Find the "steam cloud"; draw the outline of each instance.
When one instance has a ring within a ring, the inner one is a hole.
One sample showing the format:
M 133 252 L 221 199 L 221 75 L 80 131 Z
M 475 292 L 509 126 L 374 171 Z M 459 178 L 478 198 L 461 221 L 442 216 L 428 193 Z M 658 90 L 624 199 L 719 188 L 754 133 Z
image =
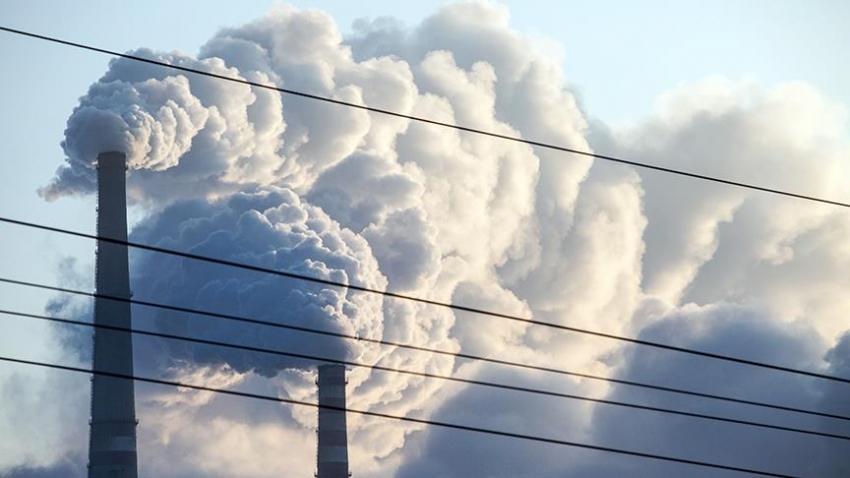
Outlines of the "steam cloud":
M 129 196 L 148 213 L 132 232 L 132 240 L 248 263 L 618 334 L 639 335 L 710 350 L 846 374 L 850 276 L 850 218 L 841 211 L 723 187 L 593 163 L 588 159 L 317 102 L 118 58 L 70 116 L 63 147 L 68 159 L 42 193 L 47 200 L 94 191 L 93 161 L 98 151 L 120 149 L 129 154 Z M 842 112 L 807 85 L 794 83 L 766 90 L 751 82 L 713 78 L 665 93 L 654 116 L 629 128 L 589 127 L 557 64 L 535 53 L 528 40 L 509 28 L 507 10 L 489 3 L 448 5 L 411 31 L 387 19 L 357 23 L 354 35 L 344 39 L 326 13 L 281 7 L 253 23 L 220 31 L 193 57 L 144 49 L 130 53 L 174 64 L 563 146 L 653 160 L 657 164 L 839 197 L 847 188 L 849 159 Z M 132 265 L 135 297 L 343 332 L 618 376 L 688 387 L 687 375 L 705 364 L 678 362 L 604 342 L 347 291 L 149 254 L 139 254 Z M 674 427 L 667 418 L 638 419 L 585 404 L 531 400 L 355 368 L 350 374 L 351 407 L 461 421 L 521 432 L 639 449 L 641 429 L 656 427 L 660 442 L 698 459 L 706 443 L 691 440 L 697 429 Z M 311 411 L 273 412 L 275 426 L 248 405 L 222 402 L 211 419 L 212 395 L 183 400 L 151 393 L 140 402 L 157 432 L 139 435 L 142 444 L 172 459 L 147 465 L 151 473 L 182 476 L 271 476 L 312 467 Z M 634 462 L 427 429 L 351 416 L 352 467 L 362 476 L 519 476 L 602 476 L 627 471 Z M 552 378 L 339 340 L 320 339 L 162 313 L 146 317 L 169 332 L 439 373 L 550 388 Z M 164 342 L 158 360 L 183 377 L 201 375 L 298 398 L 314 396 L 309 363 Z M 714 459 L 770 468 L 779 454 L 790 471 L 840 473 L 847 460 L 812 441 L 770 436 L 771 448 L 725 447 Z M 848 392 L 776 378 L 764 383 L 752 380 L 758 373 L 721 368 L 710 376 L 736 384 L 728 393 L 763 398 L 785 390 L 806 407 L 839 407 Z M 586 381 L 563 381 L 555 384 L 576 393 L 623 398 L 630 393 Z M 250 448 L 235 452 L 227 447 L 250 431 Z M 264 452 L 288 455 L 259 469 L 244 463 L 270 461 Z M 679 476 L 679 467 L 651 468 L 653 476 Z M 719 427 L 706 436 L 714 438 L 730 432 Z

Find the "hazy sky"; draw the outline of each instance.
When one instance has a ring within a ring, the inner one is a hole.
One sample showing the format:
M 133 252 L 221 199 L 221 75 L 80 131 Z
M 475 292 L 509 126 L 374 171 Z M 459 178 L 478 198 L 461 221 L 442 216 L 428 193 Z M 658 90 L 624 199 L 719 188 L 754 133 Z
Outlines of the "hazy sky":
M 250 92 L 216 91 L 189 78 L 187 95 L 173 93 L 194 129 L 193 147 L 162 160 L 203 165 L 198 176 L 149 171 L 152 153 L 131 174 L 141 204 L 131 216 L 142 225 L 135 238 L 232 257 L 263 257 L 267 246 L 294 240 L 336 245 L 302 250 L 279 267 L 297 267 L 306 256 L 362 282 L 550 320 L 735 353 L 846 375 L 850 351 L 840 346 L 850 302 L 845 300 L 848 216 L 827 208 L 576 160 L 563 166 L 550 154 L 424 131 L 352 115 L 335 122 L 317 120 L 307 104 L 292 105 L 261 96 L 254 105 Z M 221 29 L 267 18 L 237 32 L 250 43 L 280 37 L 281 58 L 268 60 L 269 78 L 318 89 L 328 71 L 361 89 L 357 94 L 340 83 L 319 88 L 326 94 L 354 95 L 424 115 L 447 115 L 458 122 L 709 174 L 848 201 L 850 65 L 846 60 L 848 4 L 840 1 L 638 1 L 506 2 L 437 13 L 444 2 L 288 2 L 301 10 L 313 8 L 326 12 L 337 26 L 318 19 L 314 30 L 298 32 L 301 12 L 267 17 L 273 2 L 143 2 L 6 0 L 0 4 L 0 25 L 121 51 L 144 48 L 195 58 L 219 57 L 242 73 L 253 68 L 235 44 L 211 41 Z M 69 194 L 70 185 L 58 180 L 59 199 L 48 203 L 36 191 L 49 184 L 68 153 L 60 147 L 70 115 L 91 86 L 108 71 L 109 57 L 0 32 L 0 182 L 0 216 L 93 233 L 95 197 Z M 482 419 L 490 426 L 524 423 L 524 431 L 557 436 L 564 429 L 551 423 L 576 418 L 566 437 L 635 449 L 645 443 L 624 438 L 653 428 L 657 453 L 689 455 L 705 449 L 711 460 L 776 470 L 789 450 L 800 450 L 802 464 L 792 473 L 839 473 L 831 444 L 742 432 L 741 441 L 763 440 L 763 450 L 749 462 L 722 430 L 579 406 L 540 401 L 533 417 L 516 411 L 528 403 L 521 398 L 398 381 L 393 386 L 366 374 L 355 379 L 361 405 L 439 419 Z M 604 374 L 686 384 L 692 371 L 727 379 L 722 390 L 766 400 L 782 392 L 794 403 L 819 408 L 847 402 L 847 390 L 663 359 L 652 354 L 508 327 L 481 334 L 482 325 L 442 312 L 406 309 L 354 296 L 331 302 L 359 333 L 397 333 L 470 351 L 522 360 L 536 357 Z M 388 444 L 354 449 L 357 476 L 564 476 L 611 476 L 621 472 L 675 477 L 684 469 L 569 452 L 575 466 L 568 468 L 559 450 L 521 444 L 512 459 L 510 443 L 403 428 L 394 431 L 354 419 L 357 437 Z M 0 477 L 79 473 L 80 446 L 57 444 L 84 436 L 57 425 L 34 431 L 23 417 L 62 417 L 63 407 L 25 411 L 28 404 L 45 404 L 54 385 L 67 387 L 77 417 L 88 382 L 0 363 L 0 429 L 18 429 L 22 440 L 0 439 Z M 194 433 L 169 430 L 167 413 L 152 413 L 142 440 L 164 457 L 146 470 L 154 476 L 166 460 L 169 439 L 188 454 L 199 435 L 228 429 L 207 448 L 223 450 L 242 433 L 267 433 L 253 445 L 272 447 L 281 440 L 302 440 L 310 416 L 201 397 L 179 399 L 147 390 L 141 403 L 176 403 L 214 425 Z M 90 288 L 93 243 L 0 224 L 0 276 Z M 180 265 L 140 257 L 134 291 L 158 298 L 166 289 L 175 301 L 234 295 L 264 305 L 278 284 L 247 276 L 210 285 L 217 271 L 182 278 Z M 261 364 L 199 351 L 192 357 L 209 368 L 178 373 L 290 396 L 310 396 L 303 383 L 285 372 L 267 384 L 262 378 L 287 364 Z M 0 353 L 39 359 L 80 360 L 73 343 L 60 343 L 54 328 L 4 315 L 0 320 Z M 546 377 L 355 349 L 349 354 L 478 378 L 546 386 Z M 238 468 L 234 460 L 197 454 L 211 465 L 200 472 L 192 459 L 179 462 L 179 476 L 269 476 L 305 461 L 280 459 L 268 468 Z M 52 296 L 0 284 L 0 308 L 41 313 Z M 209 222 L 196 235 L 227 231 L 232 242 L 215 246 L 173 235 L 200 217 Z M 566 381 L 561 387 L 587 394 L 644 400 L 641 394 Z M 164 79 L 130 64 L 111 73 L 139 92 L 146 88 L 126 78 Z M 270 308 L 247 305 L 235 312 L 267 314 L 304 306 L 288 299 Z M 406 315 L 434 321 L 416 330 L 393 322 Z M 247 226 L 246 216 L 277 227 L 266 236 Z M 144 356 L 141 370 L 158 373 L 159 357 Z M 338 31 L 355 56 L 352 61 L 334 39 Z M 566 347 L 584 352 L 586 361 L 563 356 Z M 279 418 L 285 426 L 262 428 L 263 417 Z M 371 66 L 365 60 L 389 56 L 398 60 Z M 178 361 L 181 351 L 151 347 Z M 209 152 L 199 152 L 199 137 L 210 141 Z M 238 158 L 250 158 L 256 166 L 240 168 Z M 219 119 L 225 133 L 210 132 Z M 70 168 L 87 167 L 75 156 Z M 399 88 L 374 93 L 381 84 Z M 230 336 L 224 327 L 209 334 Z

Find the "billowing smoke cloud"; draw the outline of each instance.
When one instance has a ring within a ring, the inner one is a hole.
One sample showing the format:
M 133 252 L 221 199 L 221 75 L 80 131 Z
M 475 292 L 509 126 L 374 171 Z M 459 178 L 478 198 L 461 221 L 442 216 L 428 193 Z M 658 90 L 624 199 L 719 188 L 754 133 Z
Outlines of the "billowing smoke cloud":
M 104 148 L 126 150 L 130 166 L 128 193 L 146 214 L 132 232 L 133 240 L 220 258 L 589 328 L 847 375 L 848 287 L 850 215 L 827 207 L 603 164 L 538 148 L 283 95 L 274 92 L 116 58 L 70 116 L 63 146 L 68 160 L 41 193 L 48 199 L 93 192 L 95 155 Z M 807 85 L 793 83 L 766 90 L 754 82 L 711 79 L 665 93 L 652 117 L 628 128 L 589 127 L 557 64 L 535 53 L 528 40 L 509 28 L 507 10 L 490 3 L 448 5 L 410 31 L 387 19 L 357 22 L 354 35 L 344 39 L 327 14 L 282 7 L 245 26 L 222 30 L 193 56 L 142 49 L 131 53 L 174 64 L 534 140 L 652 161 L 661 165 L 835 197 L 848 189 L 848 148 L 841 111 Z M 654 382 L 817 408 L 839 409 L 847 389 L 693 362 L 603 341 L 329 287 L 149 253 L 137 253 L 132 264 L 134 297 L 345 333 Z M 635 413 L 583 403 L 509 394 L 356 368 L 349 373 L 350 406 L 387 412 L 695 458 L 728 435 L 730 429 Z M 151 474 L 185 477 L 302 475 L 313 467 L 315 410 L 266 408 L 207 394 L 141 389 L 141 447 L 168 460 L 146 464 Z M 489 438 L 350 415 L 351 464 L 358 476 L 608 476 L 619 474 L 694 476 L 693 469 Z M 589 382 L 524 373 L 417 353 L 178 314 L 138 309 L 135 322 L 173 333 L 408 369 L 673 406 L 682 402 Z M 140 368 L 176 377 L 307 400 L 316 399 L 310 362 L 172 342 L 144 342 Z M 710 457 L 737 465 L 839 476 L 845 464 L 836 448 L 802 438 L 736 429 L 734 438 Z M 739 413 L 714 404 L 687 405 L 705 411 Z M 641 435 L 650 428 L 657 436 L 652 450 Z M 745 448 L 747 440 L 764 440 L 764 449 Z
M 366 241 L 346 229 L 342 229 L 317 207 L 305 204 L 291 191 L 270 187 L 251 194 L 236 193 L 223 204 L 200 201 L 183 202 L 168 208 L 136 229 L 135 235 L 141 242 L 156 243 L 163 247 L 258 266 L 288 271 L 307 276 L 383 289 L 386 284 Z M 139 285 L 135 293 L 174 305 L 274 321 L 349 335 L 376 338 L 381 336 L 381 296 L 300 283 L 265 274 L 153 254 L 139 261 L 136 270 Z M 361 354 L 352 349 L 358 342 L 338 340 L 321 340 L 305 334 L 285 333 L 266 327 L 245 327 L 220 319 L 205 318 L 192 320 L 173 312 L 158 317 L 160 328 L 186 336 L 201 336 L 221 341 L 234 340 L 234 331 L 239 331 L 239 342 L 254 346 L 318 355 L 333 359 L 359 359 Z M 255 371 L 270 377 L 293 363 L 289 361 L 251 354 L 232 354 L 220 349 L 199 349 L 192 357 L 195 363 L 226 362 L 239 372 Z M 194 220 L 181 223 L 178 237 L 169 237 L 174 218 Z M 223 355 L 206 356 L 202 353 L 219 353 Z

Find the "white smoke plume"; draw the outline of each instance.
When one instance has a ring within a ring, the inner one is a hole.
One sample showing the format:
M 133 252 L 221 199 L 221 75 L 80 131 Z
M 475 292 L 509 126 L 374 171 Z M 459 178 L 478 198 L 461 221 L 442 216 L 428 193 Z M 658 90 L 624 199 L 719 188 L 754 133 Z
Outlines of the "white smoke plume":
M 290 96 L 117 58 L 70 116 L 63 145 L 68 160 L 41 193 L 47 199 L 93 192 L 95 155 L 104 148 L 126 150 L 130 164 L 128 194 L 147 214 L 131 233 L 134 241 L 607 332 L 648 338 L 846 375 L 848 297 L 850 216 L 838 209 L 599 163 L 589 159 Z M 326 13 L 282 7 L 247 25 L 222 30 L 194 56 L 139 49 L 132 55 L 509 135 L 650 161 L 656 164 L 838 198 L 848 189 L 850 156 L 842 111 L 809 86 L 795 83 L 767 89 L 750 80 L 710 79 L 665 93 L 652 117 L 628 128 L 589 127 L 557 64 L 535 52 L 529 40 L 510 28 L 507 9 L 488 3 L 449 4 L 412 30 L 388 20 L 358 23 L 353 36 L 344 39 Z M 791 381 L 757 381 L 758 373 L 709 368 L 602 341 L 328 287 L 146 253 L 133 256 L 133 289 L 137 298 L 463 352 L 680 386 L 726 386 L 730 394 L 763 398 L 785 394 L 802 406 L 838 408 L 847 390 Z M 269 408 L 212 396 L 181 398 L 159 392 L 142 392 L 140 445 L 152 459 L 144 465 L 151 476 L 280 476 L 310 473 L 314 454 L 314 410 Z M 699 423 L 684 428 L 584 403 L 537 399 L 356 368 L 348 376 L 351 407 L 637 449 L 646 444 L 640 430 L 655 427 L 659 453 L 700 458 Z M 356 476 L 609 476 L 613 474 L 694 475 L 675 467 L 641 468 L 646 462 L 429 429 L 349 415 L 351 457 Z M 587 381 L 563 380 L 347 341 L 325 339 L 178 314 L 140 311 L 135 320 L 168 332 L 396 367 L 603 396 L 654 399 Z M 305 400 L 315 399 L 312 363 L 169 342 L 149 347 L 142 368 Z M 764 450 L 716 449 L 711 459 L 773 470 L 773 458 L 796 446 L 801 463 L 780 462 L 797 471 L 833 473 L 844 465 L 834 449 L 799 439 L 771 435 Z M 720 441 L 731 431 L 717 428 L 709 436 Z
M 318 208 L 305 204 L 290 190 L 268 187 L 251 194 L 235 193 L 224 204 L 186 201 L 166 209 L 137 228 L 133 237 L 174 250 L 190 250 L 197 254 L 344 283 L 350 282 L 377 289 L 384 289 L 386 284 L 366 241 L 338 225 Z M 136 275 L 141 286 L 135 289 L 136 295 L 154 298 L 160 302 L 203 310 L 282 322 L 292 325 L 369 338 L 380 338 L 382 333 L 380 296 L 300 283 L 274 276 L 195 261 L 186 261 L 162 254 L 151 254 L 137 262 Z M 322 356 L 332 359 L 358 359 L 362 353 L 355 350 L 359 342 L 322 339 L 291 332 L 284 333 L 264 327 L 240 326 L 222 319 L 189 319 L 177 313 L 159 314 L 158 325 L 162 329 L 188 336 L 202 336 L 220 341 L 233 341 L 236 330 L 243 344 Z M 197 349 L 192 358 L 195 363 L 225 362 L 238 372 L 254 371 L 271 377 L 293 363 L 254 354 L 234 354 L 218 349 Z M 176 237 L 170 237 L 176 216 L 180 220 L 190 216 L 192 222 L 182 222 Z M 220 353 L 226 356 L 204 357 L 202 353 Z

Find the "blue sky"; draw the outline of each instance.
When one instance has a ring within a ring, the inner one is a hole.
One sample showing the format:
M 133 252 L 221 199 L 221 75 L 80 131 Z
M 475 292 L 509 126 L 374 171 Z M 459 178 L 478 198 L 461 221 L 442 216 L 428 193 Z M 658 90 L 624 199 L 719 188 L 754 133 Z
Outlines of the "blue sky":
M 566 2 L 506 1 L 512 28 L 530 37 L 537 52 L 558 62 L 587 119 L 611 125 L 637 124 L 652 114 L 657 94 L 711 77 L 724 77 L 736 82 L 748 77 L 767 89 L 782 82 L 801 81 L 814 86 L 822 96 L 850 109 L 850 63 L 848 59 L 850 4 L 841 0 L 801 1 L 752 0 L 744 1 L 583 0 Z M 46 202 L 36 194 L 37 189 L 47 184 L 64 159 L 60 145 L 67 120 L 78 100 L 106 70 L 109 57 L 0 32 L 0 64 L 5 65 L 0 76 L 0 215 L 85 232 L 94 232 L 94 198 L 90 196 Z M 30 0 L 6 0 L 0 3 L 0 25 L 121 51 L 142 47 L 193 54 L 222 27 L 237 26 L 264 15 L 272 5 L 272 1 L 180 1 L 151 0 L 144 2 Z M 0 224 L 0 276 L 52 283 L 64 258 L 76 256 L 79 270 L 92 266 L 94 248 L 92 243 Z M 289 2 L 300 8 L 318 8 L 329 13 L 345 35 L 357 18 L 394 17 L 413 27 L 445 2 L 402 2 L 381 0 L 358 4 L 350 2 Z M 40 324 L 4 317 L 0 319 L 0 352 L 40 358 L 54 358 L 61 352 L 51 349 L 48 329 Z M 0 307 L 40 313 L 47 295 L 0 285 Z M 0 364 L 0 376 L 12 369 Z M 844 140 L 850 138 L 845 121 Z

